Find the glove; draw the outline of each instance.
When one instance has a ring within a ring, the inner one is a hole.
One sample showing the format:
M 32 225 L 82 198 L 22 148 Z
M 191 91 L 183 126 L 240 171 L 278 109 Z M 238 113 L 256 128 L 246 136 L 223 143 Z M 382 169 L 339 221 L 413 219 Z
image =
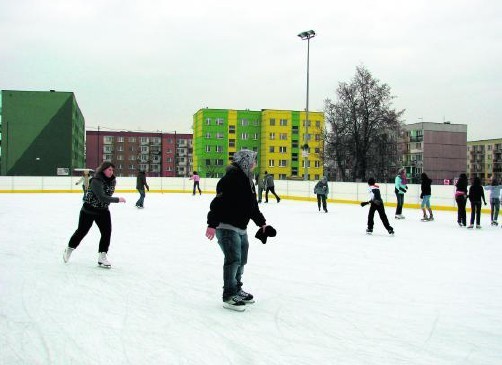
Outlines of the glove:
M 362 202 L 360 203 L 361 207 L 363 207 L 371 203 L 369 202 Z

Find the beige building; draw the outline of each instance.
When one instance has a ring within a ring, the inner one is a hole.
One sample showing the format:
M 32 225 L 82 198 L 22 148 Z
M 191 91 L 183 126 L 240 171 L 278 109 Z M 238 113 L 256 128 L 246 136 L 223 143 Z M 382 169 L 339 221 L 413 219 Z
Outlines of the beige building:
M 432 179 L 435 184 L 452 183 L 461 173 L 466 173 L 466 161 L 465 156 L 467 152 L 467 124 L 435 123 L 421 122 L 404 126 L 405 132 L 403 138 L 401 147 L 402 155 L 402 164 L 406 169 L 407 175 L 412 183 L 419 183 L 421 173 L 424 172 Z
M 467 152 L 467 172 L 469 178 L 476 177 L 480 177 L 483 184 L 488 184 L 491 176 L 494 175 L 500 182 L 502 177 L 502 139 L 491 139 L 487 140 L 471 141 L 466 144 L 468 145 Z

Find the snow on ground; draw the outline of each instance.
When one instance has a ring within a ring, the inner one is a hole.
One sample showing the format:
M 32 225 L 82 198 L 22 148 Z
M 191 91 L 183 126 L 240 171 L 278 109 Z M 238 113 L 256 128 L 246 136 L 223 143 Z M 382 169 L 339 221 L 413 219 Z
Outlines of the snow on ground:
M 377 217 L 373 237 L 365 234 L 367 209 L 354 205 L 329 204 L 329 214 L 317 212 L 316 203 L 283 200 L 260 205 L 267 221 L 277 229 L 279 235 L 264 245 L 253 237 L 257 227 L 250 223 L 250 254 L 244 277 L 245 289 L 255 295 L 257 302 L 241 314 L 221 307 L 222 268 L 223 256 L 216 242 L 205 239 L 206 217 L 211 195 L 147 194 L 144 211 L 133 207 L 138 194 L 122 194 L 129 202 L 112 206 L 113 233 L 109 256 L 114 268 L 108 270 L 96 267 L 99 230 L 95 225 L 66 265 L 62 261 L 61 254 L 76 226 L 81 202 L 81 194 L 0 194 L 0 364 L 422 364 L 502 364 L 502 229 L 490 227 L 487 215 L 482 216 L 483 230 L 468 230 L 457 227 L 455 212 L 435 212 L 436 222 L 422 223 L 419 210 L 404 209 L 405 220 L 390 219 L 397 234 L 389 236 Z M 388 216 L 393 218 L 393 207 L 387 207 Z

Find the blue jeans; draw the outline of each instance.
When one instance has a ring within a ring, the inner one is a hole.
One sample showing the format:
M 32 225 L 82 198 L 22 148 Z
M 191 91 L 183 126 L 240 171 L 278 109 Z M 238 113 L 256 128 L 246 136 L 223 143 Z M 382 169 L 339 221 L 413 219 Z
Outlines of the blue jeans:
M 397 202 L 396 210 L 395 214 L 398 215 L 402 214 L 402 210 L 404 203 L 404 194 L 399 194 L 401 193 L 396 192 Z
M 421 207 L 422 209 L 426 207 L 429 208 L 431 207 L 430 202 L 431 195 L 424 195 L 423 198 L 421 205 Z
M 500 199 L 498 198 L 492 198 L 490 199 L 491 209 L 491 220 L 493 221 L 497 221 L 500 207 Z
M 138 191 L 140 195 L 140 197 L 136 203 L 136 206 L 140 206 L 143 207 L 145 196 L 145 190 L 143 189 L 138 189 Z
M 232 230 L 226 229 L 217 229 L 216 232 L 218 243 L 224 255 L 223 276 L 224 283 L 223 292 L 223 301 L 228 300 L 239 292 L 242 286 L 241 278 L 247 261 L 249 244 L 247 234 L 240 234 Z

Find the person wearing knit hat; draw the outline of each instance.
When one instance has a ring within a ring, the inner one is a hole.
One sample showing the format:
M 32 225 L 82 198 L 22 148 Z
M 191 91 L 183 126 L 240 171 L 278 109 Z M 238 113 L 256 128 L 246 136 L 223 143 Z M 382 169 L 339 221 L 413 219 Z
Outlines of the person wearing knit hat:
M 260 211 L 256 198 L 252 172 L 256 165 L 256 152 L 248 150 L 240 150 L 233 155 L 233 162 L 227 167 L 225 175 L 217 182 L 216 195 L 210 205 L 210 209 L 207 216 L 207 223 L 206 236 L 210 241 L 216 236 L 220 247 L 224 255 L 223 276 L 224 285 L 222 298 L 224 308 L 239 311 L 244 311 L 246 305 L 254 303 L 253 295 L 242 290 L 242 275 L 247 262 L 249 243 L 246 229 L 250 219 L 265 233 L 267 228 L 266 219 Z

